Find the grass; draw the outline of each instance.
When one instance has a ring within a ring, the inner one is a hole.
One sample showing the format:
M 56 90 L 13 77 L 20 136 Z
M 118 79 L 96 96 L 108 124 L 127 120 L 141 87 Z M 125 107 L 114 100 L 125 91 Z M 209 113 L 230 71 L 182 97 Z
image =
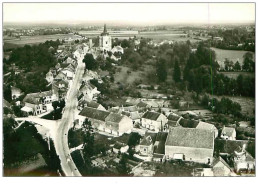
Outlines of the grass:
M 152 72 L 154 71 L 154 67 L 150 65 L 143 65 L 142 68 L 141 68 L 137 70 L 133 70 L 129 67 L 125 66 L 120 66 L 117 68 L 122 70 L 121 71 L 117 71 L 115 75 L 114 74 L 115 82 L 115 83 L 119 82 L 123 84 L 124 85 L 130 85 L 134 83 L 136 81 L 140 81 L 141 79 L 141 84 L 150 84 L 147 78 L 147 75 Z
M 219 61 L 223 61 L 224 63 L 225 58 L 229 58 L 228 59 L 233 61 L 234 63 L 238 60 L 241 65 L 243 62 L 243 57 L 246 52 L 247 54 L 247 51 L 243 51 L 229 50 L 225 50 L 211 47 L 211 49 L 215 51 L 216 55 L 216 59 Z
M 244 76 L 248 76 L 254 78 L 255 77 L 255 73 L 253 72 L 221 72 L 221 73 L 230 78 L 237 79 L 237 78 L 240 74 Z
M 250 97 L 234 96 L 224 96 L 225 97 L 230 99 L 234 102 L 236 102 L 240 104 L 242 109 L 241 113 L 246 115 L 250 117 L 254 116 L 254 112 L 253 112 L 255 108 L 255 98 Z M 213 95 L 213 97 L 218 99 L 219 101 L 223 96 L 220 96 Z

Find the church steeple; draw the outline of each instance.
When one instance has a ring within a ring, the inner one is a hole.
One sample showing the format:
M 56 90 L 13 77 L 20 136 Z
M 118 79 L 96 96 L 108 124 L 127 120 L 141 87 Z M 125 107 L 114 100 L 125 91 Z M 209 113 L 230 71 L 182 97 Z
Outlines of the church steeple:
M 101 36 L 105 35 L 109 35 L 109 33 L 107 31 L 106 24 L 104 24 L 104 29 L 102 33 L 101 32 Z

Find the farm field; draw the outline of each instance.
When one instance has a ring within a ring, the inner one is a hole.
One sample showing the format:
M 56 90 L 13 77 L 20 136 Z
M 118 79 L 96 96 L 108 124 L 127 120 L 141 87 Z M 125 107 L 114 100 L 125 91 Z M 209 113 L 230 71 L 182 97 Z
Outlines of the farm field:
M 255 77 L 255 73 L 253 72 L 221 72 L 221 73 L 230 78 L 236 79 L 240 74 L 244 76 L 248 76 L 254 78 Z
M 230 99 L 234 102 L 236 102 L 240 104 L 242 109 L 242 114 L 246 114 L 248 116 L 254 116 L 253 110 L 255 109 L 255 98 L 250 97 L 234 96 L 224 96 L 225 97 Z M 220 96 L 213 95 L 213 97 L 218 99 L 219 101 L 223 96 Z
M 215 50 L 216 56 L 217 61 L 221 61 L 223 62 L 227 57 L 230 61 L 231 60 L 235 63 L 237 61 L 239 61 L 240 64 L 243 64 L 243 58 L 244 54 L 248 52 L 249 51 L 245 51 L 229 50 L 225 50 L 212 47 L 211 48 L 214 52 Z M 250 52 L 253 53 L 254 55 L 254 52 Z
M 79 35 L 67 34 L 58 34 L 54 35 L 47 35 L 29 36 L 25 36 L 20 38 L 8 39 L 4 39 L 4 49 L 6 48 L 24 46 L 25 44 L 29 44 L 29 45 L 33 44 L 37 44 L 42 43 L 48 40 L 54 40 L 54 41 L 58 39 L 73 38 L 75 38 Z

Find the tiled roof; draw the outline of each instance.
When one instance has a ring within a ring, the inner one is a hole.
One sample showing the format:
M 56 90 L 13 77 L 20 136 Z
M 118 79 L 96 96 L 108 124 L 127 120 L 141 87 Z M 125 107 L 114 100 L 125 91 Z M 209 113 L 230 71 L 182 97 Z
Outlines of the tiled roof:
M 143 118 L 153 120 L 157 120 L 160 115 L 160 113 L 147 111 L 147 113 L 146 111 L 142 117 Z
M 4 99 L 3 100 L 3 107 L 10 107 L 11 105 L 9 102 Z
M 136 106 L 129 106 L 127 107 L 123 107 L 124 111 L 133 112 L 137 111 L 137 110 Z
M 113 113 L 111 113 L 107 116 L 106 121 L 109 122 L 118 123 L 122 120 L 124 116 L 122 114 L 122 116 L 119 114 Z
M 141 101 L 136 105 L 139 107 L 147 107 L 149 105 Z
M 89 107 L 98 109 L 97 108 L 101 105 L 99 103 L 92 101 L 90 101 L 87 105 Z
M 151 135 L 150 137 L 149 135 L 145 137 L 141 140 L 140 145 L 149 146 L 152 144 L 153 144 L 153 138 L 152 140 Z
M 214 141 L 215 147 L 214 147 L 216 151 L 217 152 L 222 153 L 226 153 L 231 154 L 235 152 L 233 151 L 241 151 L 241 148 L 242 150 L 244 144 L 248 144 L 248 140 L 227 140 L 219 139 L 215 139 L 215 143 Z
M 93 108 L 87 107 L 85 107 L 79 114 L 79 115 L 84 116 L 88 118 L 104 121 L 105 121 L 105 120 L 110 113 L 106 111 L 98 110 Z
M 213 144 L 214 140 L 213 136 L 214 136 L 213 132 L 209 131 L 192 128 L 191 128 L 176 127 L 172 128 L 168 135 L 166 142 L 166 145 L 169 146 L 189 147 L 194 148 L 205 148 L 212 149 L 214 148 Z
M 195 127 L 199 129 L 210 130 L 215 127 L 213 124 L 208 123 L 200 121 L 198 125 Z

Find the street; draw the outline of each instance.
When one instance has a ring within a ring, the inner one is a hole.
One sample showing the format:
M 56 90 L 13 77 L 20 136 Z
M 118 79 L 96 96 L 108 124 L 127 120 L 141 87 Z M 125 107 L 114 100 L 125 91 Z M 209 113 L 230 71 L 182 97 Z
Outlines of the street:
M 54 143 L 55 143 L 55 145 L 56 151 L 59 156 L 61 163 L 62 170 L 63 170 L 66 176 L 81 176 L 81 175 L 73 161 L 70 155 L 70 152 L 68 144 L 68 132 L 71 127 L 72 127 L 74 119 L 75 119 L 75 113 L 77 101 L 77 94 L 79 85 L 83 75 L 84 69 L 84 63 L 82 62 L 82 58 L 78 58 L 78 65 L 74 80 L 73 81 L 72 85 L 69 90 L 68 95 L 68 97 L 66 101 L 66 104 L 62 118 L 59 123 L 58 126 Z

